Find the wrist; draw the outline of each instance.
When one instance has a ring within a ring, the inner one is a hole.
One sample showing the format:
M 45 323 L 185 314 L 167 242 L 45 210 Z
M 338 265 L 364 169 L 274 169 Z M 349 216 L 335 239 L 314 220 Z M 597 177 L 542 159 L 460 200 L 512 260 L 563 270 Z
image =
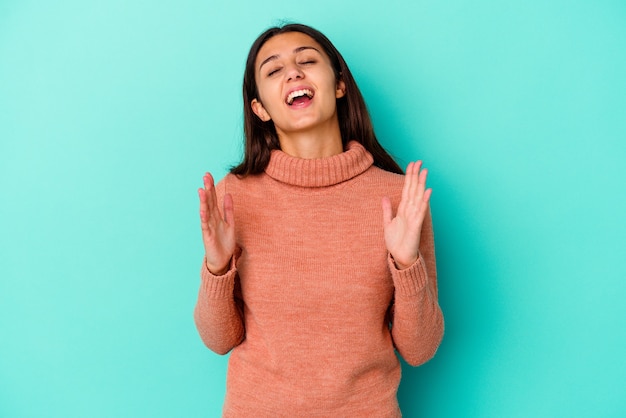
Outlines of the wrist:
M 229 260 L 227 264 L 223 267 L 216 267 L 212 266 L 207 262 L 205 262 L 206 267 L 211 274 L 215 276 L 221 276 L 225 274 L 229 271 L 231 262 L 231 260 Z
M 395 267 L 399 270 L 404 270 L 410 267 L 416 263 L 419 258 L 419 255 L 414 258 L 415 259 L 409 260 L 404 260 L 400 262 L 393 257 L 393 255 L 391 255 L 391 259 L 393 260 Z

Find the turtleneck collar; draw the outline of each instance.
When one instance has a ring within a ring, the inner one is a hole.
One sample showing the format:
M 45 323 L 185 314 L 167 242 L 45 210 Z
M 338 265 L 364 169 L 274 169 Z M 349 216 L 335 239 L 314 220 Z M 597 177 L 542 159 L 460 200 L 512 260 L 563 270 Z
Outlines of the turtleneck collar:
M 324 158 L 310 159 L 304 159 L 291 156 L 280 150 L 272 150 L 270 161 L 265 171 L 269 176 L 281 182 L 300 187 L 324 187 L 334 185 L 348 180 L 366 171 L 373 163 L 373 157 L 358 141 L 350 141 L 347 146 L 347 150 L 339 154 Z

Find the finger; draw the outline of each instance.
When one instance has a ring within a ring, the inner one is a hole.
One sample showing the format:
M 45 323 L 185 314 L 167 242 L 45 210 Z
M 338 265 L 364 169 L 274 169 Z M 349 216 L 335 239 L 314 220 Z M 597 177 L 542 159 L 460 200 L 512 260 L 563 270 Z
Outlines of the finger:
M 208 172 L 206 172 L 203 177 L 203 182 L 205 190 L 209 190 L 212 186 L 213 182 L 213 179 L 210 173 Z
M 392 218 L 393 220 L 392 206 L 389 198 L 387 197 L 383 197 L 382 199 L 383 221 L 383 225 L 385 226 L 392 222 Z
M 200 211 L 205 212 L 208 210 L 206 194 L 205 190 L 203 188 L 199 188 L 198 190 L 199 202 L 199 207 Z
M 206 196 L 205 191 L 203 188 L 199 188 L 197 191 L 198 193 L 200 206 L 201 208 L 206 207 Z
M 206 200 L 205 190 L 201 188 L 199 190 L 198 188 L 198 193 L 200 201 L 199 214 L 200 212 L 201 226 L 203 230 L 209 229 L 208 228 L 208 220 Z
M 428 169 L 425 168 L 420 172 L 419 177 L 419 182 L 422 188 L 425 188 L 425 186 L 428 174 Z
M 207 210 L 209 216 L 220 217 L 216 214 L 217 208 L 217 198 L 214 184 L 214 180 L 211 174 L 207 172 L 204 177 L 205 193 L 206 194 Z
M 419 172 L 418 177 L 416 181 L 417 185 L 416 189 L 416 193 L 414 197 L 416 204 L 421 204 L 425 192 L 426 186 L 426 179 L 429 171 L 425 168 Z
M 414 163 L 410 162 L 407 167 L 405 175 L 403 187 L 402 191 L 402 195 L 401 202 L 403 202 L 408 201 L 409 197 L 409 194 L 411 175 L 413 168 Z
M 224 218 L 226 223 L 231 226 L 234 225 L 234 210 L 233 201 L 232 197 L 230 193 L 226 193 L 224 197 L 223 209 L 224 211 Z
M 428 204 L 431 196 L 432 194 L 432 188 L 429 188 L 425 190 L 424 195 L 422 199 L 424 210 L 424 211 L 428 208 Z
M 409 201 L 414 201 L 416 198 L 419 199 L 420 185 L 419 181 L 420 177 L 420 170 L 422 165 L 422 161 L 420 160 L 413 164 L 412 170 L 410 174 L 409 197 Z
M 432 194 L 432 189 L 428 188 L 424 193 L 424 195 L 422 199 L 422 203 L 417 214 L 417 218 L 419 221 L 420 226 L 424 220 L 429 207 L 429 201 Z

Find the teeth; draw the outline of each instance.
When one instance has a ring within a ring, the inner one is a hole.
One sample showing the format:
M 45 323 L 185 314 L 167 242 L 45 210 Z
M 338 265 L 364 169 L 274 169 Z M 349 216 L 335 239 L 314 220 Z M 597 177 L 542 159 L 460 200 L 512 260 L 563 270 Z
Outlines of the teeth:
M 303 96 L 305 95 L 312 99 L 313 95 L 313 94 L 311 90 L 307 89 L 300 89 L 302 90 L 297 90 L 290 93 L 287 98 L 287 102 L 290 106 L 292 104 L 294 99 L 297 97 Z

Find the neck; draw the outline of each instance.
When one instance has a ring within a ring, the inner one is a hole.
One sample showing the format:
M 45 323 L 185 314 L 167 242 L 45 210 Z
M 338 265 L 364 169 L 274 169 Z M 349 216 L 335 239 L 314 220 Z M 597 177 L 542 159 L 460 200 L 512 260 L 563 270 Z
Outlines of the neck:
M 299 158 L 308 159 L 324 158 L 339 154 L 344 151 L 339 127 L 338 124 L 327 129 L 317 129 L 313 131 L 291 132 L 283 132 L 277 129 L 278 137 L 282 151 L 291 156 Z

